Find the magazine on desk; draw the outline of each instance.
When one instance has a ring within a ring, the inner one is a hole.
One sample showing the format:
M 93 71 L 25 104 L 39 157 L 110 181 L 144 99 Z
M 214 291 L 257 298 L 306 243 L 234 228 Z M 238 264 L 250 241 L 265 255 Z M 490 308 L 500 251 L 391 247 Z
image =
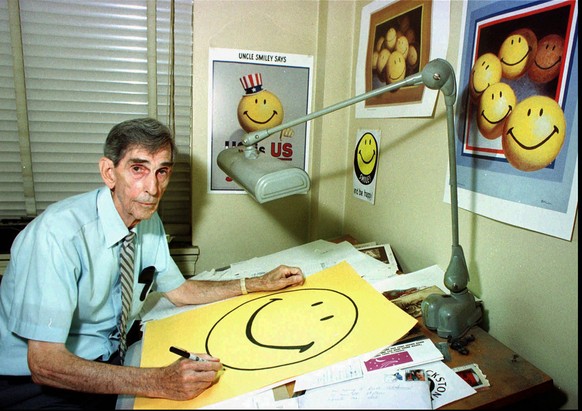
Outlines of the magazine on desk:
M 388 371 L 395 371 L 413 366 L 417 366 L 437 361 L 441 361 L 444 358 L 442 353 L 429 338 L 415 340 L 393 345 L 385 348 L 371 358 L 364 361 L 365 371 L 372 371 L 380 369 L 384 369 Z

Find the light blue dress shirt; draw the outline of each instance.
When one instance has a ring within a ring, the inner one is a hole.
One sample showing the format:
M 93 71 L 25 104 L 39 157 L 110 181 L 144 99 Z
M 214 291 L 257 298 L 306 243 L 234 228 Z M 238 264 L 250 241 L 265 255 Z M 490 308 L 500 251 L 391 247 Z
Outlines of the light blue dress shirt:
M 119 341 L 118 325 L 121 312 L 121 290 L 119 280 L 119 255 L 122 240 L 129 232 L 116 210 L 108 186 L 52 204 L 32 221 L 16 238 L 11 249 L 11 258 L 0 286 L 0 375 L 31 375 L 27 363 L 27 339 L 64 343 L 69 351 L 82 358 L 93 360 L 101 357 L 106 360 L 118 349 Z M 153 291 L 167 292 L 179 287 L 185 280 L 170 254 L 163 225 L 156 212 L 150 219 L 142 221 L 136 226 L 133 301 L 129 327 L 143 306 L 140 295 L 145 285 L 138 282 L 138 276 L 142 269 L 152 265 L 156 267 Z

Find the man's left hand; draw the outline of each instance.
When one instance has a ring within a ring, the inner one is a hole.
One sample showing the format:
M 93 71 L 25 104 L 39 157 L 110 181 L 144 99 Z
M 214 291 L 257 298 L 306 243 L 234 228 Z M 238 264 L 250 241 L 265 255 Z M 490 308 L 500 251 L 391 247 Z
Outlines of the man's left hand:
M 281 265 L 260 277 L 252 279 L 246 279 L 246 285 L 248 292 L 267 291 L 276 291 L 291 286 L 302 285 L 304 282 L 304 275 L 299 267 L 292 267 L 284 265 Z

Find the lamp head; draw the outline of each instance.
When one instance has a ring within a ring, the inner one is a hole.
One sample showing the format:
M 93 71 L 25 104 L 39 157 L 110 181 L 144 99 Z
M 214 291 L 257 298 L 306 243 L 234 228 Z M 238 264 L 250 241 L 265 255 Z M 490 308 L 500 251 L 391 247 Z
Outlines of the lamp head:
M 310 180 L 308 175 L 303 169 L 296 167 L 290 167 L 282 161 L 267 155 L 260 155 L 253 145 L 245 148 L 234 147 L 221 151 L 217 158 L 218 166 L 241 186 L 259 203 L 263 203 L 296 194 L 306 194 L 310 187 Z

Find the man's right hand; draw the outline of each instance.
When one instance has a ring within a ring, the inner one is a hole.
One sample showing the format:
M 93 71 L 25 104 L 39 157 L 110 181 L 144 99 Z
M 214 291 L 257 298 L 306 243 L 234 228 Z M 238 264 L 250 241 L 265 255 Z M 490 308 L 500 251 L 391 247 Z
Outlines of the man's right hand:
M 164 368 L 163 382 L 162 383 L 163 389 L 166 393 L 165 398 L 176 400 L 187 400 L 195 398 L 216 381 L 218 381 L 217 377 L 223 368 L 218 359 L 204 355 L 199 355 L 207 360 L 205 361 L 196 361 L 183 358 L 176 361 L 170 365 Z

